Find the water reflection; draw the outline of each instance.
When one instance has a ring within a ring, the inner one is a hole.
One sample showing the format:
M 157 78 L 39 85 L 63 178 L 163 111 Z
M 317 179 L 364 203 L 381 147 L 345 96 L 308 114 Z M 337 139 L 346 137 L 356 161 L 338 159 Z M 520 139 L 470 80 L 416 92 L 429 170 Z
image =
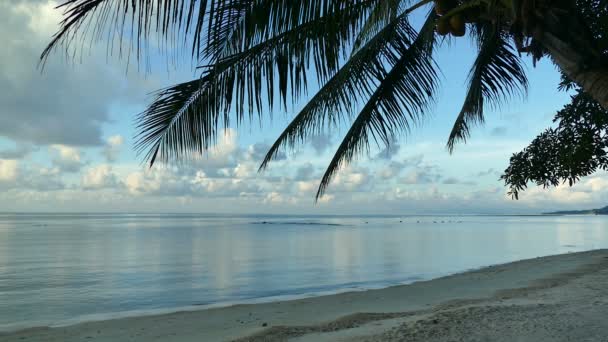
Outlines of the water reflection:
M 213 303 L 240 302 L 255 298 L 323 292 L 348 288 L 378 287 L 447 274 L 486 265 L 545 255 L 608 247 L 608 220 L 603 217 L 408 217 L 325 218 L 182 216 L 138 215 L 0 215 L 0 328 L 54 323 L 85 315 L 174 308 Z M 251 224 L 262 220 L 271 224 Z

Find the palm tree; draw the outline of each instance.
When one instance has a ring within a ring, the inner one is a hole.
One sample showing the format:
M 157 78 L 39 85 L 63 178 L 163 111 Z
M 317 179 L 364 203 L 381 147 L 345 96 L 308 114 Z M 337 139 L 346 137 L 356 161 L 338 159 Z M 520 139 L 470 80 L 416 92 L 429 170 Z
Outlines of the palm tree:
M 42 55 L 43 63 L 52 51 L 60 46 L 71 55 L 83 41 L 106 38 L 110 48 L 117 48 L 121 55 L 133 56 L 139 60 L 146 57 L 151 44 L 171 51 L 189 48 L 200 69 L 200 77 L 160 90 L 148 108 L 138 116 L 137 148 L 152 165 L 157 161 L 167 162 L 203 152 L 214 144 L 219 128 L 261 115 L 278 103 L 286 109 L 289 101 L 296 101 L 305 94 L 308 80 L 313 76 L 321 87 L 293 119 L 274 143 L 262 163 L 261 170 L 284 148 L 292 148 L 325 129 L 333 129 L 348 121 L 350 126 L 322 178 L 316 198 L 323 195 L 332 178 L 341 167 L 369 148 L 370 140 L 387 145 L 401 133 L 406 133 L 429 109 L 439 84 L 439 67 L 433 59 L 433 51 L 445 42 L 468 34 L 476 43 L 477 56 L 469 75 L 467 93 L 446 145 L 452 151 L 456 143 L 467 139 L 472 126 L 484 121 L 484 107 L 497 105 L 511 97 L 526 94 L 527 82 L 520 55 L 529 54 L 534 62 L 548 55 L 564 73 L 604 107 L 608 109 L 608 67 L 603 50 L 598 47 L 577 7 L 577 0 L 426 0 L 413 4 L 405 0 L 67 0 L 62 6 L 65 15 L 60 29 Z M 422 11 L 426 19 L 418 31 L 410 24 L 409 17 L 413 11 Z M 605 0 L 586 0 L 586 6 L 602 5 Z

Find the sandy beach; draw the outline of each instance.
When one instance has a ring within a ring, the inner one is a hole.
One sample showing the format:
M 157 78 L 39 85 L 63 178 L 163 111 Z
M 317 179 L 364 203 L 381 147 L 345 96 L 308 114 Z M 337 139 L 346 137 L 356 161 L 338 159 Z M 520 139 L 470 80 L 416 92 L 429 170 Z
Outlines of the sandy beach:
M 515 262 L 449 276 L 437 279 L 383 289 L 347 293 L 289 301 L 236 306 L 213 309 L 83 323 L 71 326 L 54 328 L 42 327 L 0 334 L 0 341 L 99 341 L 103 342 L 118 341 L 335 341 L 591 341 L 608 341 L 608 264 L 608 249 L 588 252 L 565 254 Z

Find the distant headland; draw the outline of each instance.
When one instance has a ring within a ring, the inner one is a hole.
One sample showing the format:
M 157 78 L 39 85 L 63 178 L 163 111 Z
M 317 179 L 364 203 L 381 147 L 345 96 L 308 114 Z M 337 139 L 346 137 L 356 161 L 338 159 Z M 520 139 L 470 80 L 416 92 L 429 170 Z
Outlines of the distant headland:
M 579 210 L 563 211 L 559 211 L 543 213 L 545 215 L 608 215 L 608 206 L 605 206 L 605 207 L 597 209 Z

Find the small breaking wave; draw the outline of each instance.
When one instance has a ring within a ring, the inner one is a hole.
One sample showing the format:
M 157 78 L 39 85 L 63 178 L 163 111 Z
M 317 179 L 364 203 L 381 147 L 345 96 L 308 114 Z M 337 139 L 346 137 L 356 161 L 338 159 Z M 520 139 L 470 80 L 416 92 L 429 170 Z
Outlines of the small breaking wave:
M 310 222 L 290 221 L 258 221 L 254 222 L 251 222 L 251 224 L 262 225 L 300 225 L 321 226 L 345 226 L 342 224 L 337 223 L 321 222 Z

